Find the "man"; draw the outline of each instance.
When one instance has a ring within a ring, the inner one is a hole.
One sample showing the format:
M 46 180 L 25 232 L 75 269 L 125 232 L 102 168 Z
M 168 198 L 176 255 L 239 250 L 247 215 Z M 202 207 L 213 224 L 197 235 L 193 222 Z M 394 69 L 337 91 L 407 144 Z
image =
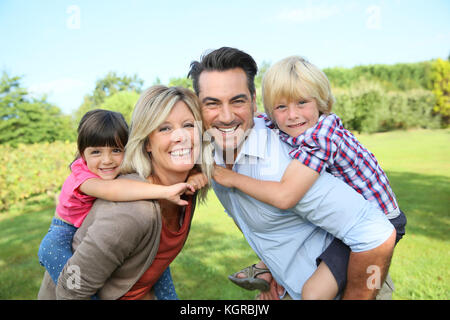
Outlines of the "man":
M 394 246 L 395 231 L 387 219 L 382 215 L 377 215 L 375 220 L 365 222 L 367 213 L 366 204 L 355 191 L 329 174 L 324 172 L 298 204 L 289 210 L 282 211 L 256 200 L 237 190 L 226 188 L 214 182 L 213 187 L 222 204 L 241 230 L 252 248 L 270 269 L 274 279 L 284 287 L 292 298 L 300 300 L 302 286 L 315 270 L 315 259 L 327 248 L 334 236 L 342 240 L 352 249 L 349 261 L 347 285 L 342 298 L 347 299 L 374 299 L 379 288 L 369 285 L 367 270 L 374 266 L 380 277 L 380 284 L 385 280 Z M 266 128 L 262 120 L 253 118 L 256 107 L 256 98 L 254 80 L 257 70 L 256 62 L 247 54 L 234 48 L 224 47 L 209 53 L 199 62 L 192 62 L 189 75 L 193 80 L 194 89 L 201 101 L 204 124 L 214 141 L 216 150 L 215 159 L 217 164 L 258 179 L 271 180 L 280 180 L 289 162 L 287 146 L 280 143 L 276 135 Z M 274 293 L 274 282 L 271 281 L 271 292 Z

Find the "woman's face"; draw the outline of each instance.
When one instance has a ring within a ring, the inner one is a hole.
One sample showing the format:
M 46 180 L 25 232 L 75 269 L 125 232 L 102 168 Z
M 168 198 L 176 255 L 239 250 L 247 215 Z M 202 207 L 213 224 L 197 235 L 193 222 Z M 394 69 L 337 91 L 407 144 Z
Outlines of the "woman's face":
M 192 169 L 198 158 L 200 149 L 198 129 L 196 125 L 194 116 L 188 107 L 183 101 L 179 101 L 174 106 L 165 121 L 155 130 L 149 136 L 149 141 L 146 147 L 146 151 L 151 152 L 152 165 L 153 171 L 160 176 L 179 174 L 186 174 Z

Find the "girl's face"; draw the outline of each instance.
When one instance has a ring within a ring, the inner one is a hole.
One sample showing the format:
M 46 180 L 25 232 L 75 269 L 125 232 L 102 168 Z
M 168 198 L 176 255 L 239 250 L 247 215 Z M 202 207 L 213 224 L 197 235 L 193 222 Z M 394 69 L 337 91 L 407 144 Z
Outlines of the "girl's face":
M 274 105 L 273 115 L 274 119 L 280 130 L 293 137 L 296 137 L 303 133 L 308 129 L 314 126 L 318 122 L 319 112 L 316 100 L 312 98 L 302 99 L 296 101 L 288 101 L 285 99 L 281 99 Z
M 101 178 L 105 180 L 111 180 L 116 178 L 120 171 L 119 167 L 122 162 L 124 155 L 123 149 L 115 147 L 87 147 L 83 153 L 83 158 L 86 162 L 88 168 L 92 173 L 96 174 Z
M 151 152 L 152 165 L 154 172 L 160 176 L 165 176 L 184 175 L 189 173 L 198 158 L 200 147 L 199 140 L 199 133 L 196 125 L 194 116 L 188 107 L 183 101 L 179 101 L 174 106 L 165 121 L 155 130 L 149 136 L 149 141 L 146 147 L 147 152 Z

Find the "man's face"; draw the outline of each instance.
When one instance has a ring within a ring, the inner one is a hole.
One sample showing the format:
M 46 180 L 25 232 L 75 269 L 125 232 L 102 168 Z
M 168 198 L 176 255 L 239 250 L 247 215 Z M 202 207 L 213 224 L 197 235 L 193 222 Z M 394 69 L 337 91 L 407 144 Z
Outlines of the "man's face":
M 252 97 L 247 86 L 247 78 L 245 72 L 240 68 L 237 68 L 224 71 L 205 71 L 200 74 L 199 81 L 199 98 L 201 102 L 203 119 L 205 126 L 208 131 L 214 138 L 215 144 L 226 153 L 232 152 L 235 158 L 248 132 L 253 126 L 253 115 L 256 110 L 255 97 Z

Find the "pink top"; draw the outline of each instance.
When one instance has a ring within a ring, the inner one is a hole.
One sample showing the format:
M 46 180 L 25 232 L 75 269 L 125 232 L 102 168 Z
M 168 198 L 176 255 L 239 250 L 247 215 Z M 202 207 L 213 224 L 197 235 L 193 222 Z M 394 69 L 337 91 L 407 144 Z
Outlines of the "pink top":
M 56 211 L 61 218 L 79 228 L 87 214 L 88 214 L 94 202 L 97 198 L 83 194 L 79 189 L 80 185 L 90 178 L 101 178 L 89 170 L 85 161 L 81 157 L 72 163 L 71 168 L 71 173 L 65 181 L 62 187 L 59 197 L 59 202 L 56 208 Z

